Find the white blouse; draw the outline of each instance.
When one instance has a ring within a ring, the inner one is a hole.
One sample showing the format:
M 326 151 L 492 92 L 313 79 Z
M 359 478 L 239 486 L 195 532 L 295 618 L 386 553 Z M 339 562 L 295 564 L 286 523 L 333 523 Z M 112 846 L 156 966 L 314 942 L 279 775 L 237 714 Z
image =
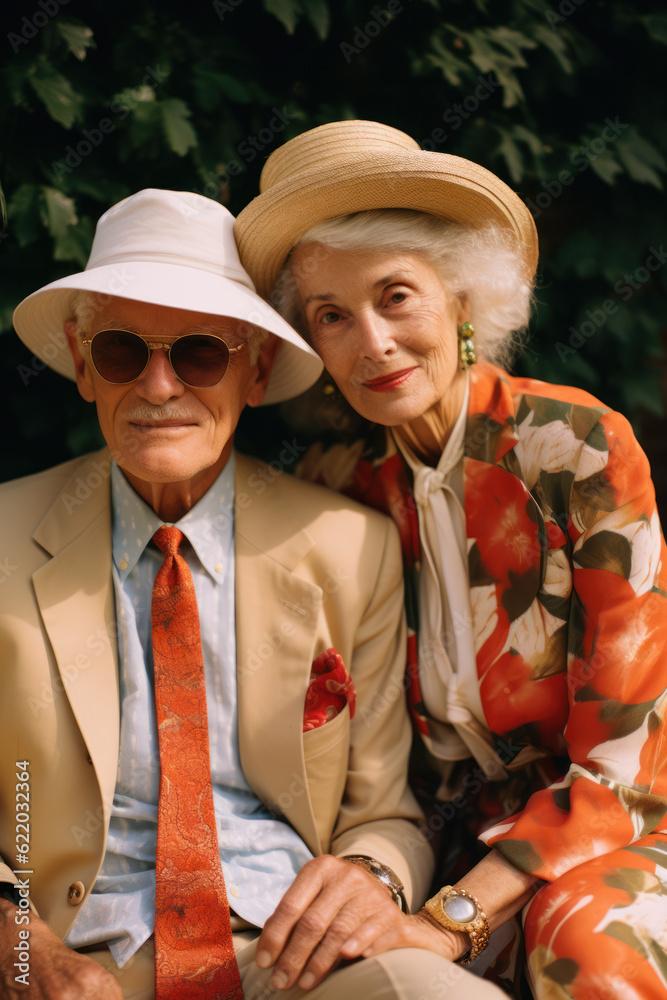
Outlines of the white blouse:
M 477 672 L 466 549 L 467 539 L 463 497 L 463 456 L 469 389 L 467 380 L 462 408 L 435 469 L 424 464 L 404 439 L 392 431 L 395 444 L 414 474 L 414 495 L 418 511 L 421 553 L 419 576 L 419 677 L 422 696 L 431 720 L 432 752 L 443 761 L 455 761 L 474 757 L 490 776 L 497 776 L 502 765 L 494 749 L 481 704 Z

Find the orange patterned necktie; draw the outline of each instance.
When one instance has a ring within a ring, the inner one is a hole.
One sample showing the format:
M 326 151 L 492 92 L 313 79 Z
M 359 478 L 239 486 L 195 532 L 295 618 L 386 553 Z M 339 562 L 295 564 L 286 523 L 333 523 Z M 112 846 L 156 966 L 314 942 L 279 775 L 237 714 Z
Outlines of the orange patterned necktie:
M 195 1000 L 203 997 L 224 1000 L 243 1000 L 243 993 L 234 952 L 228 902 L 221 865 L 212 795 L 205 682 L 197 603 L 190 569 L 178 551 L 183 535 L 176 527 L 161 526 L 152 539 L 166 557 L 155 578 L 152 600 L 152 633 L 157 719 L 161 773 L 159 797 L 156 866 L 155 944 L 156 1000 Z

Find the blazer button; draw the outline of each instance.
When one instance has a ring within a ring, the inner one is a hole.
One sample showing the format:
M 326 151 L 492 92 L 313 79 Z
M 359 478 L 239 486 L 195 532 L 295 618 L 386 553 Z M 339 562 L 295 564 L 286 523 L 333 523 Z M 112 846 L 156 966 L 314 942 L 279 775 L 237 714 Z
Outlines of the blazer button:
M 85 885 L 80 881 L 76 881 L 69 886 L 68 893 L 68 901 L 70 905 L 77 906 L 82 902 L 85 892 Z

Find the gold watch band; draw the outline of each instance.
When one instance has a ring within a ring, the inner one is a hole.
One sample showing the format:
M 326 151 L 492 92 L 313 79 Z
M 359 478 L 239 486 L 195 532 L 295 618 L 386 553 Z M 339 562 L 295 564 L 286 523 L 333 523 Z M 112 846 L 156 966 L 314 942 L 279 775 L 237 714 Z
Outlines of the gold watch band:
M 459 960 L 459 964 L 468 965 L 485 949 L 489 942 L 490 932 L 487 918 L 475 896 L 463 889 L 458 889 L 451 886 L 446 886 L 424 904 L 426 910 L 440 925 L 449 930 L 466 933 L 471 941 L 470 951 Z

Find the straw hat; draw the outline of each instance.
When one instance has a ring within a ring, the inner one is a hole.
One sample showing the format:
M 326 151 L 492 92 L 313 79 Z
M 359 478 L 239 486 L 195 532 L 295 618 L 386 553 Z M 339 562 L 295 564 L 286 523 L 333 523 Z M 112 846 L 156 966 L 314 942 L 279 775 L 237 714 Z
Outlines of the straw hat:
M 234 229 L 241 259 L 261 295 L 268 296 L 291 249 L 311 226 L 334 217 L 371 209 L 404 208 L 422 211 L 456 223 L 475 227 L 492 220 L 514 232 L 531 276 L 535 273 L 538 253 L 537 235 L 532 215 L 518 196 L 502 181 L 485 168 L 458 156 L 421 150 L 413 139 L 395 128 L 371 121 L 350 120 L 325 124 L 293 138 L 270 155 L 260 177 L 260 194 L 238 215 Z
M 14 311 L 14 328 L 30 350 L 55 370 L 73 380 L 76 374 L 62 327 L 71 314 L 76 293 L 83 291 L 109 296 L 247 321 L 280 337 L 283 342 L 273 365 L 264 403 L 280 402 L 308 389 L 322 372 L 322 362 L 300 336 L 255 291 L 253 283 L 241 266 L 233 236 L 233 217 L 226 207 L 195 193 L 145 189 L 121 201 L 100 216 L 86 270 L 52 282 L 24 299 Z

